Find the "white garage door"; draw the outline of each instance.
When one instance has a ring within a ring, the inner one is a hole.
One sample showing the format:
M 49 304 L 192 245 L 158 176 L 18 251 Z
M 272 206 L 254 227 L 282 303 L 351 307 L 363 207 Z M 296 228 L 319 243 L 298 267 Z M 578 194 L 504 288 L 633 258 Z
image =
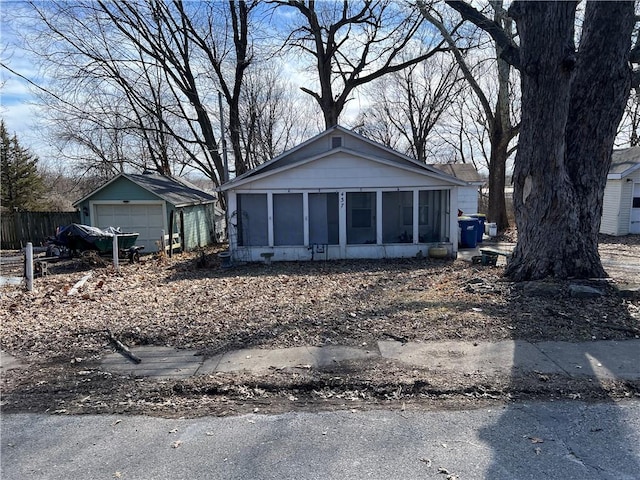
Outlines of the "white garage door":
M 144 245 L 144 252 L 154 252 L 158 250 L 156 243 L 160 238 L 162 229 L 165 229 L 163 218 L 163 209 L 161 204 L 145 204 L 131 203 L 129 204 L 99 204 L 95 205 L 95 217 L 93 225 L 103 229 L 110 226 L 121 228 L 121 231 L 126 233 L 133 232 L 140 233 L 135 245 Z

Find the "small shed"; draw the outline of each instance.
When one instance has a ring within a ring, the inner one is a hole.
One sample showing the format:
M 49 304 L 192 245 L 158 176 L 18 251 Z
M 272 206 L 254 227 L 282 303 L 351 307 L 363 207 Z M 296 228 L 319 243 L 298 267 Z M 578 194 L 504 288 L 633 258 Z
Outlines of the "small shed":
M 183 250 L 191 250 L 197 247 L 208 245 L 224 237 L 224 213 L 218 206 L 216 194 L 199 188 L 183 179 L 153 173 L 133 174 L 121 173 L 73 204 L 80 211 L 81 223 L 99 228 L 118 227 L 124 232 L 135 232 L 140 233 L 135 245 L 143 245 L 146 252 L 156 252 L 163 232 L 179 233 Z
M 458 244 L 458 189 L 469 186 L 467 182 L 422 163 L 340 126 L 335 126 L 223 185 L 219 190 L 226 192 L 229 211 L 229 248 L 233 261 L 259 261 L 264 258 L 277 260 L 307 260 L 410 257 L 427 254 L 430 246 L 446 246 L 451 255 L 456 255 Z
M 630 234 L 640 234 L 640 147 L 631 147 L 626 149 L 614 150 L 605 188 L 600 233 L 618 236 Z

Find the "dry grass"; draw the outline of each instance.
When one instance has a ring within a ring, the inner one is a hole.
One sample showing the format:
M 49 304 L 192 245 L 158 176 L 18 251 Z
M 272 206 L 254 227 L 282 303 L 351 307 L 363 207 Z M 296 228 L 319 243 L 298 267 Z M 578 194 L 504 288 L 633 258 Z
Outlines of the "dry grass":
M 507 401 L 514 398 L 566 398 L 567 392 L 592 399 L 638 395 L 640 386 L 626 382 L 598 385 L 561 378 L 490 378 L 483 376 L 444 375 L 387 361 L 369 362 L 364 365 L 339 365 L 333 370 L 271 370 L 264 374 L 239 373 L 198 376 L 185 380 L 157 381 L 109 374 L 100 367 L 100 358 L 113 350 L 104 332 L 108 328 L 125 344 L 169 345 L 199 350 L 205 356 L 235 348 L 339 344 L 356 346 L 373 345 L 379 339 L 425 341 L 445 339 L 482 340 L 518 339 L 571 341 L 633 338 L 640 335 L 640 304 L 637 299 L 621 298 L 616 292 L 616 283 L 630 280 L 627 269 L 621 269 L 605 287 L 606 295 L 597 299 L 575 299 L 569 295 L 567 281 L 553 285 L 556 296 L 534 296 L 525 285 L 509 283 L 502 278 L 502 268 L 473 266 L 463 261 L 411 260 L 256 264 L 222 269 L 215 250 L 208 251 L 202 268 L 200 254 L 182 254 L 170 259 L 147 256 L 142 264 L 123 264 L 119 273 L 94 261 L 65 261 L 51 266 L 51 275 L 36 281 L 36 292 L 28 293 L 16 287 L 2 287 L 0 294 L 1 348 L 23 360 L 24 368 L 2 372 L 3 412 L 29 411 L 71 413 L 131 413 L 170 416 L 224 415 L 255 411 L 273 412 L 302 409 L 353 408 L 368 408 L 401 402 L 401 408 L 463 408 L 489 401 Z M 638 244 L 602 244 L 603 254 L 639 264 Z M 69 295 L 71 287 L 90 271 L 92 275 L 78 294 Z

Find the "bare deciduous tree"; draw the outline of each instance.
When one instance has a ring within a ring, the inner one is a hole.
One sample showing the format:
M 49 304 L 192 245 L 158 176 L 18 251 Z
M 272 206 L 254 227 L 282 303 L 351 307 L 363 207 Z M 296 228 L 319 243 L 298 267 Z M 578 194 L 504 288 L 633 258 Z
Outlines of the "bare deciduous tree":
M 150 167 L 162 173 L 177 173 L 185 168 L 200 170 L 218 186 L 224 180 L 224 164 L 220 148 L 221 133 L 217 121 L 217 90 L 222 92 L 229 108 L 229 129 L 236 172 L 241 173 L 247 169 L 242 148 L 239 106 L 243 77 L 252 60 L 251 43 L 249 36 L 249 14 L 257 2 L 196 3 L 173 1 L 144 0 L 121 2 L 79 0 L 74 2 L 31 3 L 43 27 L 40 31 L 40 49 L 58 82 L 58 89 L 46 98 L 56 114 L 56 123 L 68 122 L 64 140 L 85 146 L 92 156 L 99 155 L 120 170 L 127 164 L 141 169 Z M 110 138 L 111 150 L 104 151 L 104 138 Z
M 511 101 L 510 65 L 502 56 L 505 47 L 499 43 L 495 43 L 497 92 L 493 104 L 490 93 L 474 70 L 463 50 L 459 46 L 447 27 L 442 16 L 434 9 L 429 7 L 425 2 L 418 2 L 421 12 L 425 18 L 439 30 L 449 45 L 473 93 L 477 98 L 482 109 L 490 147 L 488 167 L 489 175 L 489 197 L 487 217 L 489 221 L 496 223 L 500 231 L 509 227 L 505 199 L 505 182 L 507 161 L 511 153 L 510 144 L 518 133 L 519 125 L 513 120 Z M 513 43 L 513 20 L 508 17 L 501 1 L 492 1 L 491 5 L 493 12 L 492 24 L 499 28 L 508 43 Z
M 423 163 L 432 162 L 438 158 L 437 152 L 432 152 L 432 132 L 444 114 L 452 105 L 462 88 L 461 77 L 456 63 L 450 61 L 450 56 L 438 55 L 401 71 L 392 73 L 371 84 L 367 97 L 372 99 L 372 104 L 361 113 L 357 121 L 359 132 L 384 144 L 401 151 Z
M 253 168 L 299 143 L 310 136 L 310 132 L 319 129 L 311 121 L 315 116 L 307 102 L 290 84 L 282 78 L 274 65 L 270 64 L 257 67 L 247 73 L 240 104 L 240 116 L 242 120 L 242 140 L 247 168 Z
M 635 19 L 633 2 L 587 2 L 576 49 L 576 2 L 538 2 L 516 1 L 509 7 L 509 16 L 516 21 L 520 45 L 515 44 L 499 23 L 483 15 L 466 2 L 447 2 L 467 19 L 490 33 L 502 50 L 502 57 L 520 70 L 522 97 L 522 120 L 514 171 L 514 200 L 518 233 L 518 241 L 512 260 L 507 267 L 507 275 L 518 281 L 549 277 L 566 278 L 589 278 L 606 276 L 598 252 L 598 234 L 601 220 L 603 195 L 616 131 L 629 96 L 633 73 L 629 65 L 635 58 L 638 48 L 630 48 Z
M 305 86 L 302 90 L 312 96 L 318 103 L 323 113 L 326 129 L 336 125 L 343 110 L 357 88 L 390 73 L 399 71 L 428 58 L 442 50 L 442 44 L 438 43 L 431 48 L 424 48 L 423 53 L 416 57 L 407 59 L 402 56 L 411 46 L 413 42 L 427 46 L 427 37 L 418 38 L 424 20 L 411 9 L 406 9 L 402 4 L 388 0 L 366 0 L 355 2 L 339 1 L 321 2 L 298 0 L 275 0 L 271 2 L 283 8 L 294 8 L 302 17 L 303 21 L 294 26 L 288 36 L 285 44 L 313 57 L 319 87 L 317 91 Z

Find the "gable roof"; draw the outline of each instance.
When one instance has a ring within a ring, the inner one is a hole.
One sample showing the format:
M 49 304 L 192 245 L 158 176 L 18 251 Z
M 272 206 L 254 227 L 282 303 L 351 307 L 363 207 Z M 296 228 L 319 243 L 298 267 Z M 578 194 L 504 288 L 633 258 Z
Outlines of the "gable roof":
M 264 177 L 338 153 L 344 153 L 411 171 L 420 174 L 433 176 L 457 185 L 463 185 L 467 182 L 427 164 L 419 162 L 403 154 L 341 126 L 336 125 L 315 136 L 272 159 L 222 185 L 218 190 L 224 191 Z M 302 156 L 298 155 L 304 148 L 319 142 L 322 138 L 331 136 L 336 133 L 350 136 L 371 146 L 380 151 L 383 156 L 360 152 L 340 145 L 332 148 L 328 148 L 313 153 L 308 156 Z
M 473 165 L 466 163 L 453 163 L 451 164 L 431 164 L 431 166 L 443 172 L 453 176 L 468 183 L 477 184 L 479 185 L 484 184 L 485 180 L 480 175 Z
M 155 173 L 131 174 L 121 173 L 73 204 L 75 207 L 120 178 L 124 178 L 164 200 L 178 207 L 212 203 L 216 201 L 216 196 L 212 193 L 202 190 L 184 179 L 162 175 Z
M 611 164 L 607 178 L 610 179 L 621 179 L 640 168 L 640 147 L 637 146 L 624 149 L 616 150 L 613 151 L 611 159 Z

